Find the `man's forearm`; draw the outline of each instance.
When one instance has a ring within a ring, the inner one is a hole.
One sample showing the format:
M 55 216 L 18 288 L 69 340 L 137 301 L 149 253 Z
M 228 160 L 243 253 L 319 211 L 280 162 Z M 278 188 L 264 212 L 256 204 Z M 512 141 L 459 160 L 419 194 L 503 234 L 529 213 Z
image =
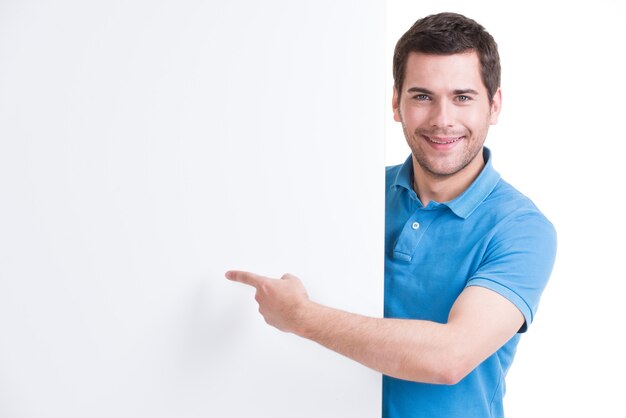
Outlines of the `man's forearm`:
M 468 371 L 461 355 L 455 355 L 454 337 L 446 325 L 428 321 L 372 318 L 331 308 L 309 301 L 302 308 L 293 332 L 302 337 L 307 338 L 381 373 L 401 379 L 438 384 L 453 384 L 459 381 Z
M 286 332 L 291 332 L 309 339 L 380 372 L 397 378 L 428 383 L 455 384 L 512 337 L 522 326 L 524 318 L 519 309 L 504 297 L 490 290 L 475 286 L 464 289 L 451 308 L 447 323 L 443 324 L 424 320 L 379 318 L 372 318 L 327 307 L 311 301 L 301 281 L 293 275 L 285 274 L 279 279 L 272 279 L 252 273 L 239 271 L 229 271 L 226 275 L 229 279 L 253 286 L 256 290 L 255 298 L 259 304 L 259 310 L 268 324 Z

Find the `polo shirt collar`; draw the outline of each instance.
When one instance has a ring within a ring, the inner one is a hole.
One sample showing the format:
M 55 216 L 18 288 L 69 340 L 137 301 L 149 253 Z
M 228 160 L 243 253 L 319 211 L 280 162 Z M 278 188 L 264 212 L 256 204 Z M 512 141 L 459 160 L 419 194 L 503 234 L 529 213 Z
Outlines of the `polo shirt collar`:
M 413 167 L 412 154 L 410 154 L 398 171 L 394 181 L 391 187 L 401 187 L 405 188 L 410 191 L 413 191 L 412 183 L 413 173 Z
M 469 217 L 479 205 L 483 202 L 496 186 L 500 179 L 500 174 L 493 168 L 490 149 L 483 147 L 483 155 L 485 162 L 485 166 L 479 175 L 469 187 L 458 197 L 450 201 L 437 204 L 446 206 L 459 217 L 465 219 Z M 409 156 L 400 168 L 393 183 L 393 187 L 403 187 L 413 193 L 412 179 L 413 177 L 413 166 L 412 155 Z

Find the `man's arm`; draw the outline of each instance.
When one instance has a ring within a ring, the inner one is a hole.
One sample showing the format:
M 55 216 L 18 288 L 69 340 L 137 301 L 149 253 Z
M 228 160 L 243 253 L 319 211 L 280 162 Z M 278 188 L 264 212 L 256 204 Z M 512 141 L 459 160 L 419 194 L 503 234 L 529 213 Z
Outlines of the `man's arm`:
M 286 274 L 280 279 L 271 279 L 251 273 L 238 271 L 230 271 L 225 274 L 228 279 L 255 287 L 259 310 L 267 323 L 283 331 L 292 333 L 311 340 L 384 374 L 401 379 L 435 384 L 455 384 L 515 335 L 524 322 L 523 316 L 514 304 L 494 291 L 476 286 L 470 286 L 463 291 L 454 304 L 446 324 L 420 320 L 380 318 L 367 317 L 323 306 L 310 300 L 303 285 L 297 277 Z

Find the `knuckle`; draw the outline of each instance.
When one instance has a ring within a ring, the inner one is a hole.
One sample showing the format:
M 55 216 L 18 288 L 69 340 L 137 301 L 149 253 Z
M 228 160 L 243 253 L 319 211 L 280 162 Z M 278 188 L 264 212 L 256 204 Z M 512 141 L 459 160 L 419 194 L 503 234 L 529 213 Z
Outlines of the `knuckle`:
M 300 279 L 296 276 L 292 274 L 288 273 L 286 273 L 280 278 L 283 280 L 289 281 L 293 281 L 300 282 Z

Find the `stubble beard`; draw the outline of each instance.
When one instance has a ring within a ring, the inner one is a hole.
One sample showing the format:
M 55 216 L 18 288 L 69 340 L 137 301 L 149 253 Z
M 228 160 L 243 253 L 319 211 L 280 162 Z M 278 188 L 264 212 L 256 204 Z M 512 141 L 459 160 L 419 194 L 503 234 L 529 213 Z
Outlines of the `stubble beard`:
M 467 144 L 458 144 L 465 146 L 464 151 L 459 159 L 455 161 L 448 167 L 444 167 L 438 168 L 433 165 L 421 148 L 429 145 L 423 144 L 424 136 L 455 137 L 464 137 L 462 141 L 471 141 L 471 134 L 468 130 L 458 131 L 451 131 L 416 129 L 414 133 L 410 134 L 402 123 L 405 136 L 410 147 L 414 158 L 426 174 L 433 178 L 441 179 L 455 175 L 467 167 L 476 157 L 482 150 L 482 145 L 474 147 Z

